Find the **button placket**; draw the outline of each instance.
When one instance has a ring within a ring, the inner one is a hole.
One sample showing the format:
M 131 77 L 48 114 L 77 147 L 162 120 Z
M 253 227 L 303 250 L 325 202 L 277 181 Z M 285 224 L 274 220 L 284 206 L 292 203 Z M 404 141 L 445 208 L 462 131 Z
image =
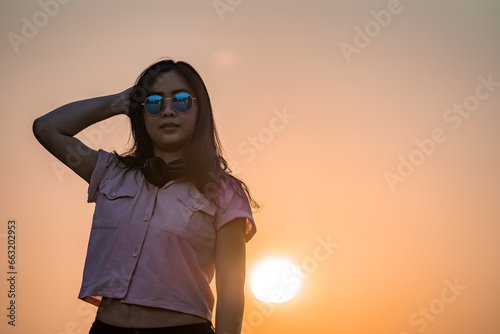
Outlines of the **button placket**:
M 140 234 L 136 234 L 137 238 L 138 238 L 134 244 L 135 244 L 135 246 L 132 250 L 131 254 L 132 258 L 137 259 L 140 253 L 141 249 L 146 237 L 147 231 L 149 229 L 149 225 L 147 224 L 143 224 L 142 227 L 138 227 L 141 232 Z M 142 220 L 143 223 L 147 223 L 150 221 L 156 200 L 158 189 L 156 189 L 155 192 L 154 197 L 152 201 L 150 201 L 151 205 L 150 206 L 145 208 L 144 214 Z M 139 238 L 140 235 L 140 240 Z

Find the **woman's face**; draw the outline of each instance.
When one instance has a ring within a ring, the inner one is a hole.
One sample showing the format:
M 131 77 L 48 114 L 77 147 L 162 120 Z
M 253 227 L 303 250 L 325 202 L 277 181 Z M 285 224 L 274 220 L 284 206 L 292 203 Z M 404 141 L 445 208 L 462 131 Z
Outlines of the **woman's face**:
M 198 110 L 197 103 L 194 99 L 191 108 L 188 112 L 184 113 L 177 112 L 173 107 L 171 100 L 166 100 L 165 108 L 160 115 L 152 116 L 143 109 L 143 114 L 146 130 L 153 143 L 153 151 L 156 156 L 158 152 L 170 152 L 182 150 L 184 145 L 191 137 L 194 131 Z M 156 82 L 150 89 L 156 94 L 160 95 L 164 98 L 171 98 L 176 94 L 182 92 L 186 92 L 195 98 L 193 91 L 186 79 L 171 69 L 171 71 L 158 75 Z

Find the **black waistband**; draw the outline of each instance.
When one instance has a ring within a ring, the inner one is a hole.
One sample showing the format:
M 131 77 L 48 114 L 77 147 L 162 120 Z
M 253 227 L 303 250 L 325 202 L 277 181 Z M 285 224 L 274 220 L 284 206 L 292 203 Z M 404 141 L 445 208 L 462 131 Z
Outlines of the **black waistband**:
M 90 330 L 89 334 L 213 334 L 214 332 L 212 326 L 209 322 L 197 324 L 167 327 L 155 328 L 127 328 L 110 325 L 105 323 L 101 321 L 96 318 Z

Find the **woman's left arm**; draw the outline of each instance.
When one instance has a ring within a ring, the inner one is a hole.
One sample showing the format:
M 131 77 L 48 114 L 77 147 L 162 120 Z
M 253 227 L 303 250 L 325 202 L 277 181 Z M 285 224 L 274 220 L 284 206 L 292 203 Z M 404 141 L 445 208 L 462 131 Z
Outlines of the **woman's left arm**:
M 241 334 L 241 329 L 244 304 L 245 261 L 245 246 L 246 218 L 237 218 L 223 226 L 217 232 L 215 251 L 216 284 L 217 296 L 216 319 L 216 334 Z

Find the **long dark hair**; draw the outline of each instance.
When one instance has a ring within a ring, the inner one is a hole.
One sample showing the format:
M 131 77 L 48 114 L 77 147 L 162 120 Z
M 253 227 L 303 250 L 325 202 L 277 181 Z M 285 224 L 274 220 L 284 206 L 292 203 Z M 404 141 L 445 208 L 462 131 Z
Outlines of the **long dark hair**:
M 145 128 L 142 103 L 149 94 L 159 75 L 170 71 L 174 71 L 185 78 L 192 88 L 198 107 L 198 113 L 192 138 L 185 144 L 183 158 L 187 176 L 201 193 L 211 200 L 216 200 L 223 184 L 228 184 L 237 192 L 244 192 L 253 208 L 259 208 L 258 204 L 252 197 L 245 183 L 232 175 L 226 160 L 224 159 L 222 146 L 216 130 L 208 92 L 202 79 L 195 69 L 187 63 L 181 61 L 175 62 L 170 59 L 162 59 L 145 69 L 138 78 L 130 94 L 129 114 L 133 139 L 133 145 L 122 157 L 115 150 L 115 154 L 128 170 L 141 168 L 147 159 L 153 156 L 153 144 Z

